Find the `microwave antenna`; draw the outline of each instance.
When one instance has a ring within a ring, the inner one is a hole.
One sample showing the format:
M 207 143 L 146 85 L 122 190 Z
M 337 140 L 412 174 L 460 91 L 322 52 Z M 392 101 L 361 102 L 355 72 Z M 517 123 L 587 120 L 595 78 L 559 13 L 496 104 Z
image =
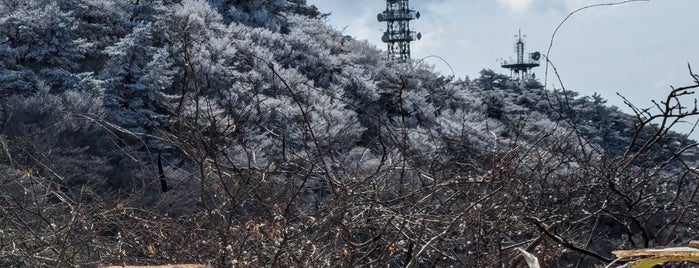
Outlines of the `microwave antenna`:
M 409 9 L 409 0 L 387 0 L 386 10 L 377 15 L 378 22 L 387 22 L 387 28 L 382 37 L 382 42 L 387 43 L 388 48 L 387 52 L 389 60 L 394 60 L 403 63 L 410 61 L 410 42 L 420 40 L 422 36 L 419 32 L 411 31 L 409 25 L 411 20 L 419 19 L 420 13 L 417 11 Z
M 515 46 L 516 59 L 504 60 L 503 59 L 501 67 L 511 70 L 511 76 L 513 79 L 520 80 L 534 78 L 534 74 L 530 72 L 532 68 L 540 66 L 540 62 L 541 56 L 540 52 L 534 52 L 528 54 L 529 58 L 525 58 L 525 48 L 524 37 L 521 33 L 519 30 L 519 34 L 515 37 Z

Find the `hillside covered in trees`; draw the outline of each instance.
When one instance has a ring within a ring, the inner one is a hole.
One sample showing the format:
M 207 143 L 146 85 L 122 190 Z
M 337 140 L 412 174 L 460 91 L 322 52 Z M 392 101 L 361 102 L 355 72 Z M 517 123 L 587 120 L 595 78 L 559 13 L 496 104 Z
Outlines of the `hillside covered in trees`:
M 454 78 L 435 73 L 430 65 L 387 62 L 379 49 L 325 25 L 322 13 L 302 0 L 0 0 L 0 267 L 56 267 L 137 264 L 198 263 L 221 267 L 348 267 L 365 266 L 412 267 L 524 267 L 518 248 L 527 250 L 549 267 L 603 267 L 613 261 L 612 250 L 684 244 L 697 237 L 699 157 L 695 142 L 669 129 L 699 114 L 691 90 L 699 86 L 699 76 L 689 73 L 687 85 L 668 86 L 668 98 L 632 107 L 636 114 L 625 114 L 598 96 L 581 96 L 571 91 L 545 89 L 536 79 L 520 82 L 488 69 L 475 78 Z

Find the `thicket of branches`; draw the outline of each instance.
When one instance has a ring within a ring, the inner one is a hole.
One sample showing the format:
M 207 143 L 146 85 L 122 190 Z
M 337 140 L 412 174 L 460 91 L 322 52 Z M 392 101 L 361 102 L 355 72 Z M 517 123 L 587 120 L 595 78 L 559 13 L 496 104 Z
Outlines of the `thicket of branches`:
M 47 4 L 42 1 L 8 4 L 2 8 L 2 76 L 0 200 L 0 266 L 50 267 L 115 264 L 205 263 L 216 267 L 388 265 L 398 267 L 460 266 L 469 267 L 523 267 L 517 248 L 526 249 L 552 267 L 587 267 L 611 263 L 613 249 L 687 244 L 697 227 L 697 151 L 694 142 L 669 130 L 698 114 L 692 91 L 699 86 L 699 77 L 691 72 L 692 84 L 669 90 L 667 98 L 646 109 L 628 104 L 636 114 L 629 116 L 607 106 L 599 96 L 577 97 L 573 91 L 545 90 L 537 81 L 513 82 L 507 77 L 485 69 L 477 79 L 456 80 L 435 74 L 426 66 L 402 66 L 382 61 L 379 51 L 324 26 L 314 10 L 301 1 L 185 1 L 179 2 L 63 1 Z M 54 48 L 44 31 L 61 33 L 62 45 Z M 81 32 L 64 29 L 65 25 L 85 30 Z M 108 39 L 92 36 L 101 30 Z

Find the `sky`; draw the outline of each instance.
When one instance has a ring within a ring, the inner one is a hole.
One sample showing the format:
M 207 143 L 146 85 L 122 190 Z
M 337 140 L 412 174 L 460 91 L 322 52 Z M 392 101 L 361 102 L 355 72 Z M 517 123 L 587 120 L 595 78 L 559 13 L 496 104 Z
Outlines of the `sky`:
M 672 86 L 679 87 L 692 84 L 688 64 L 699 73 L 699 5 L 699 0 L 651 0 L 585 9 L 572 15 L 561 27 L 553 40 L 553 45 L 548 56 L 559 72 L 565 89 L 578 92 L 582 95 L 600 94 L 610 104 L 630 113 L 617 93 L 622 95 L 637 106 L 644 108 L 652 106 L 651 100 L 663 100 Z M 421 13 L 420 19 L 411 22 L 411 30 L 422 32 L 422 39 L 411 44 L 413 60 L 423 59 L 441 73 L 458 77 L 477 78 L 481 69 L 490 69 L 506 74 L 510 72 L 500 67 L 500 60 L 514 58 L 514 37 L 520 29 L 525 38 L 527 52 L 539 51 L 546 54 L 554 30 L 572 11 L 588 5 L 615 2 L 621 0 L 412 0 L 410 6 Z M 376 15 L 386 9 L 386 0 L 307 0 L 308 4 L 316 5 L 322 13 L 331 13 L 327 20 L 328 24 L 359 40 L 365 40 L 386 51 L 386 45 L 379 40 L 387 25 L 377 21 Z M 549 74 L 548 87 L 560 89 L 562 85 Z M 539 80 L 544 78 L 543 65 L 533 70 Z M 431 55 L 442 57 L 446 63 Z

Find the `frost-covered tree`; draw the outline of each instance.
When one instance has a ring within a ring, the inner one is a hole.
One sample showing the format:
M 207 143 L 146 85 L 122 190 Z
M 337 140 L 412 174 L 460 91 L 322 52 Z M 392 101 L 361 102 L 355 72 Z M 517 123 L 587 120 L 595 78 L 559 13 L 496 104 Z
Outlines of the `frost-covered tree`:
M 154 27 L 149 23 L 144 23 L 135 27 L 132 32 L 113 45 L 104 49 L 109 57 L 100 75 L 103 80 L 104 96 L 104 104 L 107 111 L 107 120 L 136 133 L 153 134 L 155 129 L 161 126 L 166 119 L 159 104 L 157 84 L 153 83 L 148 76 L 145 69 L 152 60 L 156 50 L 154 46 L 152 32 Z
M 517 247 L 525 247 L 552 266 L 604 264 L 613 248 L 662 244 L 686 240 L 696 226 L 695 197 L 697 151 L 688 139 L 666 132 L 676 121 L 698 113 L 678 104 L 697 85 L 675 90 L 653 109 L 637 109 L 633 117 L 607 107 L 600 96 L 585 97 L 569 91 L 543 89 L 536 80 L 518 81 L 488 69 L 472 80 L 439 75 L 427 64 L 400 64 L 384 60 L 380 49 L 327 26 L 319 12 L 303 0 L 86 0 L 28 1 L 0 0 L 0 178 L 0 215 L 0 265 L 63 266 L 189 262 L 222 266 L 402 266 L 517 267 Z
M 14 12 L 4 15 L 0 20 L 0 25 L 3 29 L 2 36 L 3 41 L 0 45 L 0 53 L 2 53 L 2 91 L 9 93 L 30 93 L 34 91 L 39 80 L 43 81 L 53 89 L 61 91 L 77 87 L 80 79 L 76 73 L 80 68 L 78 62 L 84 59 L 86 53 L 92 44 L 84 39 L 80 38 L 80 33 L 76 31 L 80 22 L 69 12 L 64 10 L 55 2 L 41 2 L 30 6 L 20 12 Z

